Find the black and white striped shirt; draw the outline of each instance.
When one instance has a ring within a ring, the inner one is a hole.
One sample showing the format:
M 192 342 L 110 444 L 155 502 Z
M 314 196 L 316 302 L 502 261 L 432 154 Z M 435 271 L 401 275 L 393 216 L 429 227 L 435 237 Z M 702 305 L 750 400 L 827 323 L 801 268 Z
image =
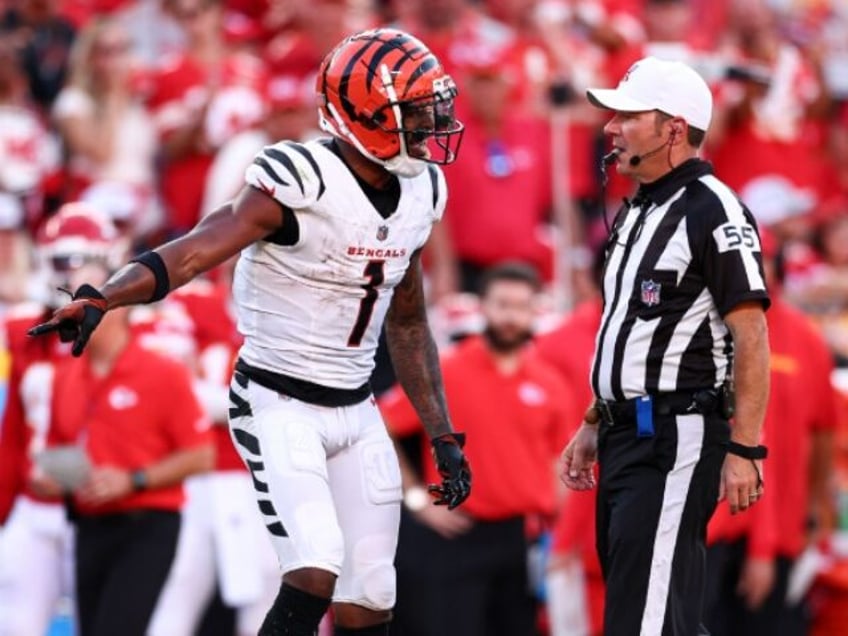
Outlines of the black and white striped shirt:
M 653 183 L 641 185 L 634 200 L 617 218 L 607 251 L 603 282 L 604 307 L 601 328 L 597 337 L 591 380 L 596 397 L 619 400 L 663 392 L 695 390 L 722 385 L 732 356 L 732 339 L 722 317 L 743 301 L 759 300 L 767 307 L 769 302 L 764 280 L 759 238 L 753 217 L 730 189 L 713 175 L 711 165 L 699 159 L 690 159 Z

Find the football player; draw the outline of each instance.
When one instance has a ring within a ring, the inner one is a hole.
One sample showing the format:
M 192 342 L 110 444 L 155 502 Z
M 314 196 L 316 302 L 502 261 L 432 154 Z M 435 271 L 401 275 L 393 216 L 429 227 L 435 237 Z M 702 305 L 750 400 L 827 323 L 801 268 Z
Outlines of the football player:
M 235 198 L 204 219 L 188 234 L 136 258 L 98 289 L 86 284 L 76 290 L 73 300 L 30 333 L 36 335 L 56 331 L 73 340 L 73 353 L 79 356 L 104 313 L 116 307 L 159 300 L 172 290 L 241 251 L 233 283 L 239 330 L 245 336 L 231 386 L 229 415 L 232 438 L 252 475 L 259 507 L 284 572 L 281 588 L 259 632 L 260 636 L 311 636 L 332 601 L 337 635 L 386 635 L 395 599 L 394 557 L 400 512 L 401 482 L 397 459 L 369 387 L 378 337 L 384 324 L 395 370 L 427 431 L 442 480 L 431 488 L 436 504 L 458 507 L 470 493 L 471 475 L 462 450 L 463 436 L 453 431 L 446 408 L 437 352 L 427 323 L 420 254 L 432 228 L 444 211 L 447 193 L 440 166 L 455 161 L 464 126 L 454 118 L 455 84 L 423 42 L 397 29 L 375 29 L 347 37 L 322 62 L 317 81 L 320 125 L 331 137 L 303 144 L 285 141 L 263 148 L 246 172 L 246 185 Z

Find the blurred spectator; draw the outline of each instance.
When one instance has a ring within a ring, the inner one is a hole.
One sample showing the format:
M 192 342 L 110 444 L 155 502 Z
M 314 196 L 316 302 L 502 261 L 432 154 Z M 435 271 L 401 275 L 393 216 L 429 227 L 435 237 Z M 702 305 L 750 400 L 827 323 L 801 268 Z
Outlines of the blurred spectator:
M 695 54 L 705 52 L 710 44 L 706 39 L 706 35 L 700 28 L 700 21 L 696 22 L 693 4 L 690 0 L 645 0 L 644 21 L 646 36 L 643 55 L 651 55 L 665 59 L 674 59 L 688 63 L 696 63 Z
M 833 461 L 833 434 L 837 419 L 837 401 L 831 378 L 833 363 L 824 339 L 808 319 L 784 301 L 780 293 L 782 275 L 778 269 L 776 241 L 770 233 L 762 232 L 763 263 L 772 304 L 766 315 L 770 350 L 770 394 L 763 431 L 764 443 L 768 445 L 769 455 L 766 465 L 766 494 L 762 502 L 744 515 L 731 516 L 727 506 L 720 506 L 711 520 L 708 530 L 707 582 L 704 624 L 714 636 L 762 634 L 780 634 L 784 636 L 803 636 L 808 633 L 809 619 L 803 599 L 788 595 L 790 575 L 809 539 L 808 528 L 823 528 L 832 517 L 833 504 L 829 490 Z
M 809 594 L 809 600 L 812 616 L 810 636 L 837 636 L 841 634 L 848 619 L 848 373 L 842 368 L 833 374 L 833 383 L 837 390 L 839 407 L 835 435 L 835 466 L 831 476 L 832 498 L 836 503 L 835 517 L 829 526 L 832 530 L 831 536 L 810 545 L 802 557 L 803 563 L 799 563 L 800 577 L 804 579 L 815 578 Z
M 540 3 L 540 10 L 550 24 L 564 30 L 570 34 L 569 39 L 576 39 L 584 42 L 584 46 L 588 45 L 595 53 L 588 57 L 601 73 L 601 83 L 605 85 L 615 83 L 638 57 L 634 51 L 644 40 L 645 36 L 642 19 L 644 0 L 546 0 Z M 572 67 L 575 73 L 585 72 L 578 65 L 568 59 L 568 48 L 558 47 L 555 42 L 550 42 L 554 50 L 560 49 L 559 57 L 564 67 Z M 594 78 L 588 80 L 588 85 L 599 84 Z
M 8 403 L 0 430 L 0 525 L 6 525 L 0 539 L 0 635 L 41 636 L 46 633 L 58 600 L 62 597 L 73 597 L 73 535 L 61 498 L 47 495 L 36 487 L 44 473 L 36 461 L 45 448 L 52 425 L 51 396 L 56 365 L 69 354 L 69 346 L 52 336 L 43 340 L 27 337 L 27 330 L 47 317 L 64 299 L 55 289 L 47 304 L 28 303 L 11 308 L 5 320 L 5 340 L 11 357 Z M 117 266 L 123 254 L 114 229 L 101 214 L 87 206 L 71 203 L 63 207 L 43 228 L 37 244 L 38 255 L 48 272 L 49 283 L 54 287 L 68 287 L 77 270 L 96 264 L 112 269 Z
M 235 195 L 244 183 L 244 172 L 258 152 L 265 146 L 284 140 L 304 141 L 317 136 L 317 110 L 315 104 L 316 95 L 313 76 L 303 79 L 295 75 L 282 75 L 269 78 L 264 89 L 265 113 L 256 125 L 231 137 L 219 149 L 209 170 L 206 179 L 201 216 L 206 216 Z
M 368 3 L 355 0 L 311 0 L 306 2 L 278 3 L 280 7 L 272 7 L 272 13 L 276 11 L 277 31 L 269 40 L 263 55 L 274 75 L 291 75 L 301 78 L 315 75 L 322 59 L 342 39 L 349 34 L 377 26 L 374 16 L 369 10 Z M 417 37 L 427 40 L 423 33 L 415 33 Z M 281 16 L 281 9 L 287 12 Z
M 165 232 L 169 237 L 182 234 L 194 225 L 199 218 L 206 176 L 217 150 L 226 139 L 257 122 L 262 114 L 261 88 L 265 73 L 263 63 L 253 56 L 231 51 L 224 38 L 223 23 L 224 14 L 221 0 L 168 0 L 168 7 L 183 29 L 186 37 L 186 50 L 178 55 L 165 57 L 153 73 L 149 105 L 154 115 L 161 142 L 160 185 L 166 216 Z
M 29 80 L 29 91 L 35 103 L 47 113 L 64 84 L 71 48 L 75 35 L 75 27 L 62 16 L 59 10 L 60 0 L 27 0 L 23 2 L 15 2 L 13 8 L 8 8 L 3 17 L 2 30 L 11 32 L 17 38 L 22 49 L 23 67 Z
M 99 17 L 111 16 L 123 8 L 136 4 L 139 0 L 57 0 L 60 15 L 68 20 L 78 28 L 83 28 L 91 21 Z
M 481 54 L 502 53 L 514 44 L 516 36 L 513 29 L 487 15 L 472 0 L 414 0 L 397 4 L 408 4 L 400 14 L 400 27 L 423 39 L 442 63 L 447 73 L 457 77 L 459 68 L 467 64 L 475 62 Z
M 193 394 L 188 370 L 158 353 L 148 351 L 132 338 L 127 309 L 118 309 L 105 318 L 81 358 L 67 358 L 56 367 L 53 385 L 51 443 L 59 449 L 77 448 L 84 453 L 91 465 L 80 486 L 73 489 L 76 533 L 75 576 L 80 633 L 93 636 L 144 636 L 176 551 L 183 497 L 181 482 L 191 474 L 212 468 L 214 453 L 207 420 Z M 55 474 L 40 481 L 39 487 L 54 494 L 61 492 Z M 93 280 L 89 270 L 85 280 Z
M 547 600 L 551 636 L 600 636 L 603 631 L 604 599 L 604 582 L 595 544 L 595 494 L 590 491 L 581 492 L 568 490 L 558 512 L 552 535 L 551 551 L 547 579 Z M 602 300 L 599 288 L 604 260 L 603 250 L 597 249 L 592 268 L 593 294 L 576 307 L 559 326 L 537 339 L 537 349 L 540 355 L 560 372 L 573 397 L 573 410 L 568 417 L 570 435 L 581 422 L 586 406 L 595 401 L 590 384 L 591 363 L 595 348 L 595 339 L 601 324 Z
M 718 90 L 713 126 L 707 140 L 716 170 L 732 188 L 741 193 L 757 177 L 781 177 L 790 181 L 795 187 L 808 190 L 815 195 L 815 203 L 830 194 L 836 182 L 834 167 L 827 154 L 821 151 L 825 143 L 831 99 L 822 77 L 820 55 L 811 48 L 801 48 L 784 37 L 777 17 L 764 0 L 734 3 L 728 31 L 731 47 L 727 54 L 726 79 Z
M 450 633 L 466 636 L 533 636 L 535 612 L 528 575 L 528 544 L 549 524 L 555 509 L 554 463 L 566 435 L 569 393 L 554 370 L 539 358 L 529 345 L 540 283 L 534 271 L 523 264 L 505 263 L 487 271 L 481 286 L 481 309 L 485 322 L 484 334 L 467 338 L 441 360 L 445 389 L 453 425 L 468 434 L 467 454 L 474 467 L 474 491 L 460 511 L 432 505 L 423 484 L 435 477 L 425 456 L 426 474 L 418 477 L 410 467 L 417 457 L 402 463 L 406 510 L 402 520 L 397 560 L 398 600 L 393 628 L 406 636 L 443 636 Z M 416 433 L 422 428 L 408 399 L 398 387 L 384 395 L 380 405 L 390 430 L 397 439 Z M 419 451 L 427 456 L 426 444 Z
M 39 114 L 30 103 L 27 83 L 12 38 L 7 35 L 0 35 L 0 304 L 19 301 L 30 296 L 32 290 L 26 289 L 31 265 L 29 233 L 41 216 L 44 204 L 44 188 L 47 181 L 55 172 L 58 166 L 58 146 L 43 124 Z
M 848 196 L 837 196 L 819 206 L 812 216 L 813 225 L 812 244 L 816 258 L 802 270 L 792 272 L 787 282 L 787 295 L 792 302 L 814 317 L 823 330 L 824 335 L 840 366 L 848 366 Z
M 541 272 L 545 281 L 552 278 L 552 247 L 550 239 L 544 235 L 551 210 L 551 176 L 548 162 L 549 132 L 543 121 L 522 115 L 510 109 L 509 99 L 510 83 L 517 79 L 500 72 L 499 58 L 494 50 L 491 55 L 466 64 L 457 79 L 464 88 L 469 111 L 464 120 L 466 128 L 462 144 L 463 159 L 445 173 L 451 195 L 448 204 L 445 227 L 433 232 L 430 248 L 437 256 L 431 259 L 434 297 L 438 300 L 452 290 L 451 271 L 445 271 L 453 258 L 458 265 L 460 291 L 477 291 L 483 270 L 504 260 L 523 260 Z
M 554 166 L 559 172 L 555 185 L 570 196 L 582 213 L 579 224 L 572 221 L 572 243 L 586 242 L 590 248 L 600 241 L 604 232 L 598 213 L 601 207 L 598 201 L 600 190 L 598 164 L 605 142 L 599 134 L 599 125 L 606 116 L 590 106 L 582 96 L 587 87 L 613 85 L 640 55 L 645 36 L 642 18 L 641 0 L 586 0 L 579 2 L 544 0 L 537 5 L 536 18 L 537 28 L 553 59 L 551 95 L 552 106 L 559 107 L 560 115 L 551 118 L 555 124 L 564 113 L 568 118 L 568 171 L 559 166 Z M 612 170 L 606 188 L 604 206 L 609 201 L 618 201 L 633 190 L 632 184 Z M 589 259 L 577 252 L 571 265 L 580 274 L 586 274 Z M 561 134 L 554 129 L 554 140 L 559 143 Z M 585 280 L 578 278 L 575 282 L 585 287 Z M 557 202 L 556 208 L 560 217 L 562 204 Z M 565 186 L 558 181 L 565 178 Z
M 53 117 L 64 142 L 67 156 L 68 189 L 67 196 L 78 199 L 89 188 L 110 184 L 111 189 L 120 191 L 130 203 L 130 209 L 121 211 L 119 216 L 128 215 L 131 234 L 144 236 L 154 230 L 161 220 L 154 184 L 154 161 L 156 150 L 156 136 L 152 120 L 138 98 L 134 83 L 130 40 L 124 28 L 110 19 L 96 19 L 82 30 L 74 47 L 68 85 L 60 93 L 53 107 Z
M 829 139 L 837 171 L 837 177 L 840 188 L 844 191 L 848 191 L 848 98 L 840 104 L 838 115 L 834 120 Z
M 132 43 L 132 54 L 144 68 L 150 68 L 164 57 L 175 53 L 185 47 L 185 36 L 174 18 L 166 9 L 167 0 L 134 0 L 114 12 L 111 17 L 127 31 Z

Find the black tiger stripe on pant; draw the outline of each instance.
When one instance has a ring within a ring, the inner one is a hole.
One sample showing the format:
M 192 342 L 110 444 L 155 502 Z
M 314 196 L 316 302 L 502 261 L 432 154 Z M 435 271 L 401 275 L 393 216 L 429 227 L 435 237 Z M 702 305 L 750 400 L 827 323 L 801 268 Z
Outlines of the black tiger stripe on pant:
M 638 439 L 634 418 L 622 418 L 613 425 L 602 423 L 599 435 L 600 474 L 597 504 L 597 547 L 606 583 L 604 636 L 693 636 L 707 633 L 701 624 L 705 577 L 705 550 L 706 526 L 716 507 L 722 465 L 729 434 L 728 422 L 716 414 L 654 415 L 655 436 Z

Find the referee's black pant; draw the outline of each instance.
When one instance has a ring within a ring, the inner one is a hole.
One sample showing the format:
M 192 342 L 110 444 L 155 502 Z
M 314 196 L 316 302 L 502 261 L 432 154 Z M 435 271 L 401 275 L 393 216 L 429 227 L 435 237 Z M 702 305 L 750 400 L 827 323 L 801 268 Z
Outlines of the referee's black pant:
M 180 512 L 140 510 L 129 513 L 78 517 L 75 554 L 76 588 L 80 636 L 145 636 L 146 630 L 175 555 L 180 524 Z
M 597 547 L 606 583 L 604 636 L 694 636 L 707 633 L 701 624 L 705 577 L 705 546 L 706 526 L 715 509 L 719 492 L 720 474 L 729 435 L 728 422 L 717 414 L 654 415 L 654 437 L 638 437 L 634 416 L 619 417 L 614 424 L 602 423 L 599 435 L 600 474 L 597 505 Z

